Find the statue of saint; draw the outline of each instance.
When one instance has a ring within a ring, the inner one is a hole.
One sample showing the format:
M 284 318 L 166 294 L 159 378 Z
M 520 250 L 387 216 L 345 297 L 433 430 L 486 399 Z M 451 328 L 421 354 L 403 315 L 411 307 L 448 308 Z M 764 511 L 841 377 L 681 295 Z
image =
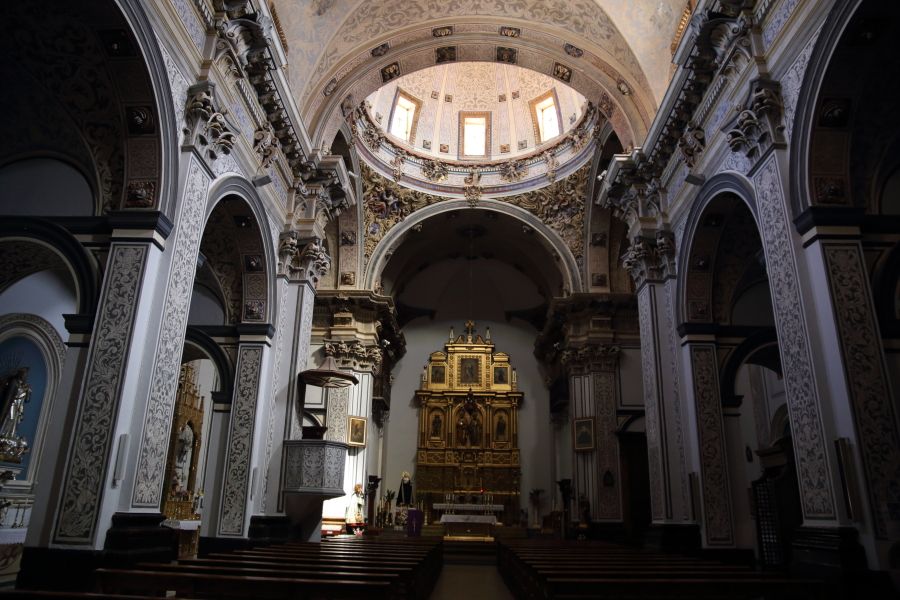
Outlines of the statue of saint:
M 496 425 L 495 440 L 498 441 L 506 441 L 506 432 L 507 424 L 504 415 L 501 413 L 498 417 Z
M 353 530 L 365 526 L 365 498 L 362 483 L 356 483 L 353 492 L 349 498 L 345 514 L 345 521 L 348 534 L 354 534 Z
M 439 413 L 434 413 L 431 426 L 431 438 L 437 438 L 441 437 L 441 429 L 442 421 Z
M 404 470 L 401 475 L 401 482 L 398 490 L 397 499 L 397 507 L 413 505 L 413 489 L 411 481 L 410 473 Z

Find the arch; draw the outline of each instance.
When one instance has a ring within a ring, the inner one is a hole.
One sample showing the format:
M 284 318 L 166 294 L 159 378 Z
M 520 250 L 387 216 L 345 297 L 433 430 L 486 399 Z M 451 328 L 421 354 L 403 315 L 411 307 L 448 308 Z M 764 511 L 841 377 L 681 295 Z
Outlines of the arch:
M 417 210 L 388 232 L 375 248 L 366 266 L 364 283 L 366 288 L 374 290 L 395 246 L 401 242 L 405 234 L 418 224 L 432 217 L 462 209 L 471 209 L 466 200 L 457 199 L 443 201 Z M 531 227 L 560 258 L 560 270 L 565 288 L 571 292 L 582 290 L 582 283 L 578 267 L 574 257 L 569 249 L 556 233 L 551 230 L 539 219 L 524 209 L 502 201 L 483 199 L 474 210 L 486 210 L 500 213 L 514 218 Z
M 174 222 L 178 197 L 179 161 L 180 150 L 178 136 L 181 126 L 177 118 L 164 55 L 154 28 L 155 20 L 150 17 L 141 0 L 114 0 L 122 12 L 136 40 L 149 76 L 152 94 L 155 100 L 161 156 L 158 172 L 159 190 L 157 196 L 158 208 Z
M 720 370 L 720 399 L 725 406 L 738 404 L 735 393 L 735 388 L 738 372 L 741 366 L 746 363 L 758 353 L 774 346 L 776 353 L 776 359 L 773 364 L 770 360 L 765 360 L 765 366 L 781 374 L 781 363 L 778 357 L 778 342 L 775 328 L 766 328 L 753 333 L 737 346 L 728 356 L 724 365 Z
M 77 162 L 70 157 L 56 152 L 49 152 L 26 156 L 18 155 L 8 162 L 0 163 L 0 190 L 4 191 L 0 201 L 0 206 L 8 211 L 6 214 L 16 214 L 24 216 L 93 216 L 95 212 L 96 187 L 91 176 L 85 173 Z M 55 207 L 38 201 L 45 195 L 58 203 Z M 10 207 L 10 199 L 15 205 Z
M 266 276 L 266 303 L 264 315 L 260 322 L 269 323 L 275 323 L 277 319 L 275 297 L 275 277 L 271 276 L 277 273 L 276 241 L 274 240 L 266 209 L 253 184 L 242 177 L 233 175 L 224 178 L 213 185 L 208 194 L 205 217 L 204 232 L 205 236 L 210 217 L 221 201 L 229 197 L 236 197 L 243 201 L 250 209 L 257 225 L 264 258 L 264 273 L 270 276 Z
M 26 338 L 36 345 L 42 354 L 47 370 L 47 382 L 34 436 L 37 443 L 30 448 L 31 458 L 27 471 L 28 475 L 25 479 L 6 482 L 3 486 L 11 491 L 15 490 L 33 494 L 33 488 L 37 484 L 36 477 L 43 452 L 50 416 L 53 412 L 59 385 L 66 358 L 67 349 L 61 337 L 51 324 L 40 316 L 26 313 L 11 313 L 0 317 L 0 342 L 16 337 Z
M 681 238 L 677 254 L 676 267 L 678 275 L 675 314 L 678 323 L 688 323 L 687 301 L 689 262 L 692 248 L 701 219 L 709 206 L 715 199 L 725 194 L 732 194 L 746 204 L 759 229 L 759 220 L 755 193 L 752 183 L 742 175 L 734 172 L 724 172 L 716 175 L 708 180 L 691 204 L 691 208 L 685 221 L 684 233 Z
M 219 377 L 220 385 L 220 401 L 230 403 L 232 398 L 232 389 L 234 380 L 233 365 L 225 352 L 215 340 L 200 328 L 196 326 L 187 326 L 184 345 L 192 345 L 213 362 Z
M 9 242 L 19 240 L 26 240 L 47 248 L 58 255 L 69 271 L 75 285 L 79 314 L 93 316 L 97 305 L 98 289 L 98 270 L 94 262 L 82 245 L 74 236 L 61 226 L 43 219 L 27 217 L 6 217 L 0 220 L 0 242 Z
M 790 181 L 792 218 L 796 218 L 810 206 L 811 192 L 809 186 L 809 162 L 814 119 L 820 91 L 834 52 L 853 16 L 864 0 L 837 0 L 826 18 L 819 35 L 810 54 L 796 103 L 790 146 Z

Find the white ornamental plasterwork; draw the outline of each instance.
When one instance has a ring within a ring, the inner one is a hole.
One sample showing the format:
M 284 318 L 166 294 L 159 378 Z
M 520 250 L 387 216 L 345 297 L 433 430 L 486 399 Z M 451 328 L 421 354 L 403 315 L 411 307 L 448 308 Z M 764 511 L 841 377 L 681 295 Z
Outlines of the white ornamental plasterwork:
M 727 462 L 717 370 L 716 351 L 714 345 L 695 345 L 690 346 L 690 353 L 698 432 L 704 522 L 706 543 L 710 545 L 733 546 L 734 538 L 727 468 Z
M 325 440 L 344 442 L 347 440 L 347 423 L 349 399 L 349 387 L 326 389 L 326 425 L 328 429 L 325 434 Z
M 616 432 L 617 427 L 616 410 L 617 399 L 615 373 L 611 372 L 593 373 L 594 405 L 595 409 L 597 433 L 596 438 L 598 453 L 598 470 L 601 483 L 599 490 L 599 505 L 596 512 L 599 519 L 621 519 L 619 463 L 619 447 Z M 612 477 L 612 485 L 607 485 L 603 480 L 607 477 L 607 473 Z
M 821 31 L 821 27 L 811 37 L 794 62 L 781 79 L 781 83 L 784 108 L 785 137 L 791 140 L 797 102 L 811 54 Z
M 215 93 L 215 85 L 208 81 L 199 83 L 189 88 L 187 93 L 188 97 L 185 105 L 183 134 L 186 143 L 196 146 L 203 154 L 205 158 L 214 161 L 221 156 L 226 156 L 231 152 L 237 139 L 232 126 L 225 117 L 230 112 L 217 99 Z
M 87 365 L 78 413 L 76 417 L 66 474 L 62 489 L 55 539 L 56 543 L 77 544 L 91 544 L 94 539 L 96 522 L 100 508 L 106 470 L 122 381 L 135 321 L 139 293 L 148 252 L 148 244 L 136 245 L 113 243 L 110 253 Z
M 239 350 L 234 397 L 232 403 L 230 430 L 227 447 L 227 454 L 222 491 L 222 509 L 218 531 L 219 535 L 242 536 L 246 515 L 255 420 L 259 393 L 259 384 L 263 353 L 263 345 L 240 344 Z
M 689 488 L 687 477 L 688 469 L 684 438 L 684 429 L 682 425 L 682 408 L 681 404 L 676 347 L 676 334 L 674 310 L 672 298 L 676 287 L 675 279 L 671 279 L 666 283 L 665 296 L 665 303 L 668 334 L 667 338 L 670 361 L 670 367 L 672 375 L 672 391 L 671 395 L 676 439 L 679 455 L 682 506 L 686 518 L 690 507 Z
M 760 226 L 763 239 L 775 315 L 796 459 L 803 514 L 807 519 L 832 519 L 836 517 L 832 481 L 827 462 L 826 445 L 808 339 L 806 335 L 807 330 L 798 280 L 798 273 L 792 246 L 791 230 L 776 158 L 773 153 L 753 178 L 758 197 Z
M 641 353 L 646 431 L 651 489 L 651 506 L 653 519 L 660 520 L 667 518 L 665 497 L 666 493 L 664 477 L 665 470 L 664 461 L 664 451 L 661 445 L 661 428 L 656 375 L 656 363 L 654 343 L 655 337 L 652 301 L 653 285 L 642 288 L 638 294 L 638 302 L 641 345 Z
M 844 367 L 855 417 L 860 449 L 865 469 L 875 530 L 879 537 L 888 538 L 888 523 L 893 520 L 890 513 L 891 507 L 900 507 L 900 446 L 893 403 L 888 400 L 892 397 L 887 378 L 872 301 L 869 295 L 870 283 L 862 251 L 858 244 L 845 245 L 824 243 L 823 248 L 844 360 Z
M 298 305 L 300 324 L 298 336 L 293 342 L 297 345 L 296 354 L 297 358 L 296 371 L 300 372 L 306 370 L 308 364 L 310 343 L 313 321 L 315 295 L 311 288 L 301 289 Z M 302 416 L 299 412 L 299 407 L 294 407 L 291 411 L 291 439 L 299 439 L 302 425 Z
M 274 441 L 274 423 L 276 411 L 276 401 L 278 394 L 280 368 L 284 347 L 284 331 L 286 327 L 286 307 L 288 292 L 287 285 L 282 285 L 278 311 L 278 323 L 275 347 L 275 356 L 269 405 L 268 409 L 269 415 L 266 432 L 265 459 L 262 465 L 266 465 L 264 478 L 261 511 L 265 514 L 267 507 L 267 501 L 269 481 L 269 467 Z
M 331 446 L 326 447 L 323 480 L 323 485 L 327 488 L 341 488 L 343 484 L 343 478 L 346 452 L 342 448 Z
M 190 301 L 192 294 L 209 184 L 209 178 L 199 163 L 192 157 L 188 173 L 188 184 L 181 203 L 181 210 L 175 225 L 173 257 L 166 289 L 166 296 L 150 392 L 146 410 L 137 466 L 137 472 L 132 501 L 133 507 L 158 507 L 161 500 L 169 436 Z
M 161 40 L 157 38 L 158 45 L 162 53 L 172 93 L 172 100 L 175 113 L 175 122 L 180 123 L 184 122 L 184 117 L 185 105 L 189 83 L 183 75 L 175 62 L 167 51 Z M 178 133 L 180 146 L 184 139 L 183 131 L 179 130 Z
M 800 0 L 782 0 L 777 10 L 768 17 L 763 28 L 763 41 L 767 51 L 776 37 L 798 4 Z

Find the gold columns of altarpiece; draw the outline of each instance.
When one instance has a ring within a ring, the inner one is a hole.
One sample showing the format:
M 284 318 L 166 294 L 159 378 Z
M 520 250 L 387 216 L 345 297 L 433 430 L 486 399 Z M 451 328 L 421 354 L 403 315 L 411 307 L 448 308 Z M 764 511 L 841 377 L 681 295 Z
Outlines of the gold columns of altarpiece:
M 504 523 L 517 522 L 519 515 L 520 476 L 520 457 L 518 447 L 518 410 L 525 396 L 517 390 L 516 371 L 511 367 L 508 354 L 495 351 L 488 327 L 484 336 L 476 333 L 474 321 L 466 321 L 464 333 L 456 336 L 452 329 L 443 350 L 431 353 L 422 377 L 422 386 L 416 393 L 419 415 L 416 471 L 417 495 L 429 512 L 434 503 L 460 502 L 502 504 L 504 509 L 498 517 Z

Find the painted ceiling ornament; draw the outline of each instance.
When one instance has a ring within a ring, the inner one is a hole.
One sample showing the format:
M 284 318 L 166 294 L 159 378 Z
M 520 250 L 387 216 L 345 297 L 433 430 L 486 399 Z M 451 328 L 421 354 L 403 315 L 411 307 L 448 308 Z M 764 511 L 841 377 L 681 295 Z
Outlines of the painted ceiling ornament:
M 432 160 L 428 160 L 423 163 L 422 170 L 423 174 L 427 180 L 438 183 L 447 180 L 449 175 L 449 170 L 447 165 L 443 162 Z
M 528 166 L 525 160 L 506 161 L 500 165 L 500 175 L 503 180 L 509 182 L 517 182 L 523 179 L 528 174 Z

